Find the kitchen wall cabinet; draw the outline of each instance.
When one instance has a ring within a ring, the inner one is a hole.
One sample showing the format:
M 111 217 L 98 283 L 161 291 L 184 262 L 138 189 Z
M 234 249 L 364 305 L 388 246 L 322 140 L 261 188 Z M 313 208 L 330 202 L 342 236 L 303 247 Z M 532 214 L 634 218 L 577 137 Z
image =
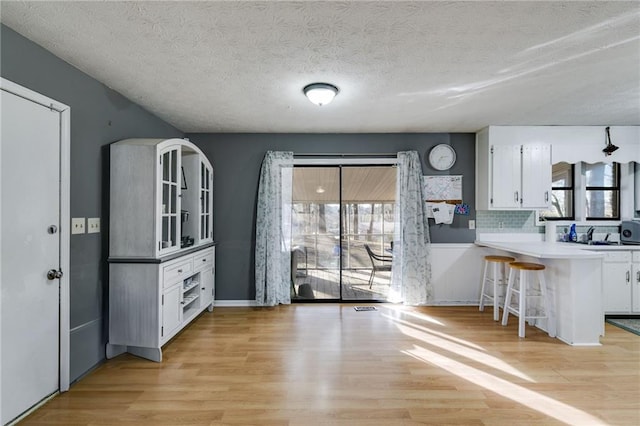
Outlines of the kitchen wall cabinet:
M 603 264 L 603 292 L 604 308 L 605 314 L 623 314 L 640 313 L 640 251 L 617 251 L 615 252 L 606 252 Z
M 213 239 L 213 169 L 205 155 L 193 143 L 180 139 L 128 139 L 111 145 L 110 182 L 109 292 L 109 339 L 106 352 L 109 358 L 127 352 L 158 362 L 162 360 L 161 347 L 205 309 L 213 310 L 215 283 L 215 249 Z
M 552 176 L 551 145 L 546 143 L 526 144 L 510 144 L 501 139 L 499 143 L 492 143 L 490 129 L 485 129 L 477 134 L 476 153 L 476 201 L 478 210 L 508 210 L 521 209 L 528 210 L 549 208 L 550 202 Z

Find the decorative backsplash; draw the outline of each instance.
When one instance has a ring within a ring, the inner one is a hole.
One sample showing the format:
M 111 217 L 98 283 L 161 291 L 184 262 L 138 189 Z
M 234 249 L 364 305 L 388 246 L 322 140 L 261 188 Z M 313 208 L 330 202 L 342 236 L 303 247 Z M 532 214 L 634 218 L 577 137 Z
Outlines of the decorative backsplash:
M 545 225 L 536 226 L 535 221 L 535 211 L 476 211 L 476 228 L 478 233 L 522 233 L 545 234 Z M 607 233 L 611 234 L 611 240 L 618 240 L 619 226 L 599 226 L 595 223 L 594 240 L 596 235 L 600 238 L 604 238 Z M 590 227 L 589 225 L 580 225 L 576 227 L 577 236 L 585 235 Z M 570 225 L 558 225 L 557 229 L 559 239 L 562 234 L 569 232 Z
M 476 228 L 478 233 L 545 233 L 545 226 L 535 226 L 535 211 L 476 211 Z

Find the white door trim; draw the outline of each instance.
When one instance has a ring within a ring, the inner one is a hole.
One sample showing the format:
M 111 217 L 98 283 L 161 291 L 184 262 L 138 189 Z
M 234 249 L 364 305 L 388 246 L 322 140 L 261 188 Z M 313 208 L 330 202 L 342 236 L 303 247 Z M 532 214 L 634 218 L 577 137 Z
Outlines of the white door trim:
M 1 77 L 0 84 L 0 89 L 49 108 L 60 113 L 60 221 L 61 225 L 59 230 L 60 238 L 60 267 L 63 272 L 63 276 L 60 280 L 60 309 L 59 342 L 60 347 L 59 362 L 59 390 L 63 392 L 69 390 L 70 378 L 70 289 L 69 285 L 70 265 L 70 145 L 70 107 L 24 87 L 5 79 Z

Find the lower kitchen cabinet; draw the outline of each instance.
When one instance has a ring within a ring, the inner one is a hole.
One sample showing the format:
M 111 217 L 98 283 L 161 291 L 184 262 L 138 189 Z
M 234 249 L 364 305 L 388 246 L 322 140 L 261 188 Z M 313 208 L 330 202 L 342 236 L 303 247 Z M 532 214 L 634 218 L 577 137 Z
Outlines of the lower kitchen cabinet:
M 213 308 L 215 285 L 215 246 L 200 249 L 165 261 L 160 260 L 126 259 L 110 260 L 109 313 L 109 340 L 107 346 L 107 359 L 126 352 L 158 362 L 162 360 L 162 346 L 206 309 L 211 312 Z
M 603 287 L 604 309 L 605 314 L 623 314 L 640 313 L 640 251 L 613 251 L 609 252 L 605 252 L 605 257 L 603 263 Z

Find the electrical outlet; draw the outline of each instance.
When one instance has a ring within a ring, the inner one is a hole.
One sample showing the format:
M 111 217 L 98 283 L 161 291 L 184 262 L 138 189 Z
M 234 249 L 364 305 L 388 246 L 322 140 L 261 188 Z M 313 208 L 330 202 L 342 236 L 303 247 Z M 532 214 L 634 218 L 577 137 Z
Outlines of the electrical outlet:
M 87 233 L 99 233 L 100 231 L 100 218 L 88 218 L 87 221 Z
M 468 226 L 471 230 L 475 229 L 475 220 L 469 220 L 468 222 Z
M 84 217 L 82 218 L 72 218 L 71 227 L 71 234 L 84 234 L 85 232 L 85 219 Z

